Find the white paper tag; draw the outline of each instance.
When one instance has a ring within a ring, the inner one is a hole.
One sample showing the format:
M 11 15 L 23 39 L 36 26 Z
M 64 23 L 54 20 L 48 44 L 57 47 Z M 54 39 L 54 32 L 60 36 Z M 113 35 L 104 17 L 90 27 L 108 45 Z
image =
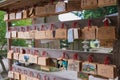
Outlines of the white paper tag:
M 56 5 L 56 12 L 64 12 L 65 10 L 65 2 L 58 2 Z
M 12 20 L 15 19 L 15 13 L 10 13 L 10 17 L 9 15 L 10 18 L 8 19 Z
M 4 21 L 8 20 L 8 16 L 10 15 L 6 14 L 4 16 Z
M 17 14 L 16 12 L 16 19 L 21 19 L 22 17 L 22 12 L 18 12 Z
M 74 37 L 73 34 L 74 34 L 73 31 L 74 33 L 73 29 L 68 29 L 68 42 L 73 42 L 74 41 Z
M 79 38 L 78 29 L 76 27 L 74 30 L 74 39 L 78 39 Z
M 13 31 L 11 32 L 12 34 L 12 38 L 16 38 L 17 36 L 17 31 Z
M 6 32 L 5 38 L 11 38 L 11 32 Z

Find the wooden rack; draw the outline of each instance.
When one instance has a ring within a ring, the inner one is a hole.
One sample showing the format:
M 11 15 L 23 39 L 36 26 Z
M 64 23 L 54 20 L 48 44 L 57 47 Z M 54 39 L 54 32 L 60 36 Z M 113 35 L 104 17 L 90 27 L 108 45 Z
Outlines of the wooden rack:
M 26 0 L 7 0 L 1 3 L 0 4 L 0 10 L 7 11 L 8 12 L 14 10 L 20 10 L 24 9 L 35 6 L 38 5 L 36 6 L 40 5 L 38 6 L 43 6 L 51 1 L 49 0 L 28 0 L 30 1 Z
M 67 11 L 63 12 L 55 13 L 49 14 L 45 14 L 38 16 L 34 16 L 26 18 L 19 19 L 7 20 L 5 21 L 9 22 L 14 21 L 23 20 L 32 19 L 40 17 L 46 17 L 53 16 L 65 13 L 69 12 L 70 11 Z
M 110 56 L 113 61 L 111 62 L 116 65 L 117 65 L 118 68 L 120 68 L 120 0 L 116 0 L 118 1 L 117 5 L 118 3 L 117 8 L 118 6 L 118 16 L 116 17 L 109 17 L 114 24 L 110 24 L 116 26 L 117 26 L 116 29 L 117 33 L 116 31 L 117 39 L 114 44 L 113 49 L 113 54 L 104 54 L 104 53 L 102 54 L 100 53 L 96 54 L 98 53 L 89 53 L 92 54 L 96 56 L 96 61 L 101 62 L 101 57 L 103 60 L 104 56 L 108 55 L 109 56 Z M 0 3 L 0 10 L 6 11 L 8 13 L 13 10 L 19 10 L 31 7 L 36 6 L 36 5 L 43 6 L 51 1 L 47 0 L 28 0 L 30 1 L 26 0 L 7 0 L 7 1 Z M 88 53 L 90 52 L 82 52 L 71 50 L 65 50 L 70 53 L 77 52 L 78 52 L 80 56 L 84 56 L 84 60 L 86 60 L 88 55 L 90 54 Z M 98 19 L 92 19 L 93 23 L 93 25 L 98 25 L 98 23 L 101 27 L 102 24 L 99 22 L 104 19 L 102 18 Z M 8 46 L 8 51 L 11 47 L 12 40 L 10 39 L 7 40 Z M 7 31 L 8 29 L 11 25 L 11 23 L 12 22 L 8 21 L 6 23 Z M 85 23 L 86 25 L 85 21 L 86 23 L 86 20 L 80 20 L 81 25 L 83 22 L 84 24 L 80 27 L 86 26 Z M 56 56 L 57 57 L 61 55 L 62 54 L 57 55 L 59 54 L 54 55 L 54 53 L 50 54 L 54 57 Z M 14 61 L 10 60 L 10 66 L 12 66 L 12 62 Z M 57 51 L 53 49 L 53 50 L 46 49 L 46 50 L 51 51 Z M 41 17 L 47 16 L 51 16 L 49 15 L 44 15 Z M 69 22 L 65 22 L 67 23 L 71 23 L 70 20 Z M 69 55 L 70 58 L 71 56 L 71 54 L 67 54 Z M 53 15 L 58 15 L 56 14 L 50 14 Z M 37 17 L 32 17 L 35 18 Z M 59 51 L 61 50 L 56 50 Z M 27 1 L 27 5 L 26 3 Z M 120 78 L 118 79 L 120 80 Z M 39 3 L 41 4 L 38 4 Z M 120 72 L 119 73 L 120 75 Z

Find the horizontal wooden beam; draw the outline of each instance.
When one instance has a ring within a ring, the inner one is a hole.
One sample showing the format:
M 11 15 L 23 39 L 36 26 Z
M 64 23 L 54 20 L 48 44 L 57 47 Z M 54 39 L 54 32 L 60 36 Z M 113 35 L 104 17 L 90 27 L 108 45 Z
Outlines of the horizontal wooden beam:
M 6 9 L 4 9 L 6 6 L 14 4 L 18 2 L 19 1 L 21 0 L 7 0 L 5 1 L 0 3 L 0 9 L 4 11 L 7 11 L 7 7 Z
M 0 10 L 7 11 L 7 12 L 13 10 L 17 10 L 22 9 L 28 7 L 33 7 L 34 5 L 38 5 L 42 6 L 50 1 L 48 0 L 7 0 L 5 1 L 0 3 Z

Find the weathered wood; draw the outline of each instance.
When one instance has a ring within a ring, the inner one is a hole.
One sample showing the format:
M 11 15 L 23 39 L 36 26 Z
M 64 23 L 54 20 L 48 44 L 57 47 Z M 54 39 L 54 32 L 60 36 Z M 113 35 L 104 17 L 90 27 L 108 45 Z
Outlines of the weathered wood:
M 4 2 L 0 3 L 0 10 L 7 11 L 15 10 L 19 10 L 30 7 L 37 6 L 35 5 L 43 6 L 43 5 L 48 3 L 50 1 L 48 0 L 7 0 Z
M 79 46 L 80 42 L 79 44 L 79 40 L 74 40 L 74 44 L 73 47 L 74 45 L 74 50 L 79 50 L 80 49 Z
M 117 65 L 118 69 L 118 73 L 119 79 L 117 80 L 120 80 L 120 0 L 116 0 L 119 2 L 117 2 L 118 6 L 118 16 L 117 21 L 118 19 L 117 24 L 118 24 L 116 28 L 117 41 L 116 39 L 113 49 L 114 50 L 113 53 L 114 64 Z
M 117 24 L 117 30 L 116 28 L 117 34 L 117 38 L 120 39 L 120 0 L 118 0 L 117 5 L 118 3 L 117 9 L 118 7 L 118 14 L 117 21 L 118 19 Z
M 11 48 L 12 40 L 11 39 L 7 39 L 8 50 L 7 48 L 8 52 Z M 11 26 L 11 22 L 6 22 L 6 31 L 8 31 L 10 26 Z M 9 61 L 9 69 L 12 69 L 13 60 L 11 58 Z M 14 79 L 9 79 L 12 80 Z
M 98 26 L 99 27 L 104 26 L 104 25 L 103 21 L 105 17 L 99 17 L 101 18 L 97 18 L 91 19 L 91 22 L 92 26 Z M 82 28 L 86 26 L 88 26 L 88 19 L 85 19 L 81 20 L 76 20 L 77 23 L 78 21 L 78 25 L 81 29 Z M 109 25 L 110 26 L 117 26 L 117 15 L 115 16 L 110 16 L 106 17 L 109 18 L 111 22 Z M 68 25 L 72 25 L 73 22 L 76 22 L 74 21 L 67 21 L 64 23 Z M 70 26 L 70 27 L 71 27 L 72 26 Z
M 7 0 L 0 3 L 0 9 L 2 7 L 6 7 L 7 6 L 15 3 L 21 0 Z
M 10 49 L 11 45 L 11 40 L 9 39 L 7 39 L 8 51 Z M 6 22 L 6 31 L 8 31 L 9 27 L 11 24 L 10 22 Z

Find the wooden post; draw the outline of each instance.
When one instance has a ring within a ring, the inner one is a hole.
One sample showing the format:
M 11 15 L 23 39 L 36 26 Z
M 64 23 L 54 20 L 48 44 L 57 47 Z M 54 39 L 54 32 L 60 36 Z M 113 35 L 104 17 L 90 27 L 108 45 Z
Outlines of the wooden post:
M 118 20 L 117 33 L 117 38 L 120 39 L 120 0 L 118 0 L 117 4 L 118 2 L 117 6 L 118 4 Z
M 113 53 L 114 64 L 117 65 L 118 69 L 118 75 L 119 79 L 117 80 L 120 80 L 120 0 L 117 0 L 118 14 L 118 24 L 116 28 L 116 32 L 117 40 L 115 42 L 113 49 L 114 50 Z
M 6 50 L 10 50 L 11 49 L 11 45 L 12 41 L 11 39 L 7 39 L 7 41 L 8 49 Z M 10 26 L 11 26 L 11 22 L 6 22 L 6 31 L 8 31 Z M 12 67 L 12 65 L 13 61 L 11 60 L 9 60 L 9 69 L 13 68 Z

